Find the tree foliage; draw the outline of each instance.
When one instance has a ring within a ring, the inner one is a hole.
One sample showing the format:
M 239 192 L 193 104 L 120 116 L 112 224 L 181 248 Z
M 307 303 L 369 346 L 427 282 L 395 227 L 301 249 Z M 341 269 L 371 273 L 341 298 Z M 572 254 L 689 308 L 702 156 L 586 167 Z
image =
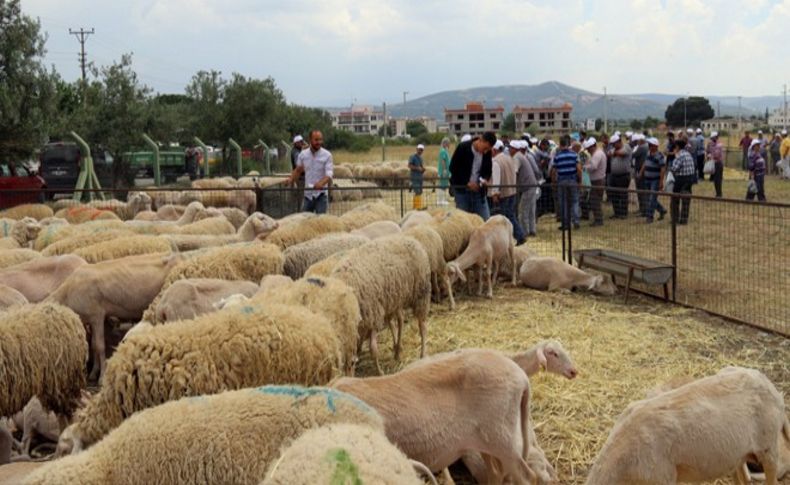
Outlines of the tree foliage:
M 428 129 L 424 124 L 419 121 L 415 120 L 411 120 L 406 122 L 406 132 L 413 138 L 417 138 L 428 133 Z
M 714 116 L 714 111 L 708 99 L 703 97 L 695 97 L 693 96 L 688 98 L 678 98 L 672 105 L 668 106 L 665 114 L 665 118 L 670 126 L 699 125 L 701 121 L 709 119 Z M 685 99 L 685 109 L 684 106 L 684 99 Z
M 501 128 L 501 133 L 514 133 L 516 128 L 515 116 L 513 113 L 509 113 L 504 119 Z

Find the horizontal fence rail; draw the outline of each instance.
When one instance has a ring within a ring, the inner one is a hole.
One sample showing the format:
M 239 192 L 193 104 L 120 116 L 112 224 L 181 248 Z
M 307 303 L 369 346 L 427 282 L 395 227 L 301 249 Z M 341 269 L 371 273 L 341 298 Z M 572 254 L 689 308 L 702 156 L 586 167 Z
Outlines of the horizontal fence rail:
M 574 226 L 570 212 L 568 222 L 561 225 L 560 198 L 565 195 L 568 208 L 573 204 L 571 192 L 545 183 L 536 202 L 539 221 L 536 236 L 527 238 L 527 245 L 539 253 L 578 263 L 572 253 L 582 250 L 599 249 L 610 250 L 675 267 L 672 298 L 677 303 L 758 327 L 790 336 L 790 203 L 762 203 L 661 192 L 604 187 L 602 198 L 603 225 L 593 225 L 592 192 L 590 186 L 575 186 L 572 190 L 578 191 L 580 224 Z M 424 185 L 418 200 L 407 179 L 365 180 L 337 180 L 330 190 L 329 213 L 339 215 L 365 203 L 383 202 L 393 207 L 400 216 L 416 208 L 434 211 L 455 208 L 454 189 L 435 185 Z M 235 207 L 246 212 L 257 210 L 278 218 L 300 211 L 303 200 L 303 189 L 278 183 L 267 187 L 194 189 L 158 188 L 132 189 L 147 193 L 154 201 L 154 210 L 166 204 L 185 205 L 196 200 L 216 207 Z M 64 210 L 83 210 L 72 201 L 52 200 L 47 192 L 26 190 L 0 191 L 0 207 L 5 208 L 24 203 L 42 201 Z M 81 191 L 84 200 L 89 193 L 125 201 L 132 190 L 104 189 L 100 191 Z M 666 213 L 656 212 L 651 224 L 644 212 L 653 195 Z M 662 288 L 634 282 L 635 289 L 663 298 Z M 520 198 L 539 187 L 509 186 Z M 502 205 L 489 198 L 491 214 L 502 212 Z M 678 205 L 678 217 L 672 217 L 672 205 Z M 618 205 L 619 218 L 614 218 L 613 203 Z M 688 206 L 687 219 L 682 221 L 684 204 Z

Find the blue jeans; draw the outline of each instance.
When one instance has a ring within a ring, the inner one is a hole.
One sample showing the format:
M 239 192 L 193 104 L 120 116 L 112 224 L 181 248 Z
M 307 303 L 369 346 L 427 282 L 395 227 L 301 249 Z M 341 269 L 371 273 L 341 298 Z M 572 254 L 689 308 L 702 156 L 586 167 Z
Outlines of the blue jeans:
M 665 213 L 666 209 L 661 204 L 658 200 L 658 193 L 652 193 L 648 195 L 648 202 L 645 217 L 652 222 L 656 209 L 661 213 Z M 654 192 L 658 191 L 660 179 L 656 179 L 654 180 L 644 180 L 643 182 L 645 190 L 649 190 Z
M 304 198 L 302 212 L 313 212 L 317 214 L 326 214 L 328 207 L 328 199 L 326 194 L 322 193 L 317 197 L 312 199 L 307 197 Z
M 513 235 L 517 243 L 520 243 L 525 237 L 524 231 L 516 216 L 516 207 L 518 198 L 517 194 L 512 196 L 500 199 L 498 204 L 494 203 L 490 198 L 491 214 L 494 215 L 500 214 L 504 216 L 510 221 L 513 226 Z
M 578 225 L 580 220 L 579 191 L 576 180 L 559 180 L 557 184 L 561 211 L 561 225 L 567 228 L 569 215 L 571 220 L 574 225 Z M 570 209 L 566 206 L 570 201 Z
M 471 191 L 465 187 L 454 189 L 456 206 L 459 210 L 477 214 L 485 221 L 490 217 L 489 207 L 485 196 L 482 191 L 475 192 Z

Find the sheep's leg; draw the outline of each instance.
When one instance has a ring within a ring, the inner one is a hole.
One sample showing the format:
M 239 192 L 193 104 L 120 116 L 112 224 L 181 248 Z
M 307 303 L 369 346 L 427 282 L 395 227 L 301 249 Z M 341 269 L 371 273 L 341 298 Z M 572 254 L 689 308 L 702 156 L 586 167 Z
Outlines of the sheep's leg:
M 89 376 L 89 380 L 99 380 L 103 374 L 105 366 L 106 355 L 104 333 L 104 313 L 87 318 L 92 334 L 92 351 L 94 359 L 91 371 Z
M 503 475 L 499 469 L 500 462 L 494 457 L 486 453 L 481 453 L 484 462 L 486 467 L 486 474 L 488 478 L 488 483 L 498 485 L 503 483 Z
M 482 295 L 483 291 L 483 283 L 484 269 L 483 265 L 478 265 L 478 289 L 477 294 L 478 296 Z
M 450 278 L 446 274 L 443 278 L 443 282 L 447 292 L 450 302 L 450 310 L 454 310 L 455 308 L 455 302 L 451 283 L 450 282 Z
M 474 270 L 473 269 L 469 269 L 468 271 L 467 269 L 467 291 L 469 296 L 473 296 L 474 294 L 473 282 L 473 278 L 471 278 L 472 275 Z
M 778 481 L 777 472 L 778 474 L 777 466 L 778 454 L 776 449 L 756 454 L 757 460 L 763 469 L 765 478 L 764 481 L 765 485 L 777 485 Z
M 373 329 L 370 334 L 369 346 L 376 370 L 379 375 L 383 375 L 379 362 L 378 354 L 377 331 Z
M 403 313 L 400 309 L 396 314 L 397 322 L 397 337 L 394 341 L 394 356 L 396 360 L 400 361 L 401 345 L 402 331 L 404 324 L 404 318 Z
M 423 317 L 418 319 L 419 329 L 421 342 L 420 359 L 425 357 L 426 344 L 427 336 L 427 318 Z
M 439 284 L 438 278 L 438 274 L 432 271 L 431 276 L 432 292 L 433 298 L 431 299 L 435 302 L 439 302 L 442 296 L 441 291 Z
M 493 254 L 490 253 L 488 256 L 488 260 L 486 266 L 487 290 L 487 296 L 489 299 L 493 298 L 493 290 L 492 271 L 494 264 L 493 258 Z
M 750 485 L 752 482 L 751 477 L 749 473 L 747 463 L 743 462 L 735 471 L 732 478 L 733 482 L 739 485 Z
M 511 264 L 511 284 L 515 287 L 517 283 L 517 279 L 516 272 L 517 272 L 515 256 L 515 245 L 511 242 L 509 249 L 509 253 Z

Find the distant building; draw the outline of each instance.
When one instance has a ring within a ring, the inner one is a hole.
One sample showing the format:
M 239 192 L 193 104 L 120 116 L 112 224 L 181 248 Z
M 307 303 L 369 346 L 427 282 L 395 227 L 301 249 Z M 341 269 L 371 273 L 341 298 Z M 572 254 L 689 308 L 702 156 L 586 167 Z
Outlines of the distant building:
M 563 106 L 558 106 L 528 107 L 515 106 L 512 111 L 515 118 L 515 132 L 521 132 L 528 131 L 530 127 L 540 133 L 551 134 L 560 134 L 569 133 L 572 127 L 571 119 L 572 105 L 566 102 Z M 594 119 L 592 128 L 594 131 Z
M 403 137 L 407 135 L 407 124 L 414 121 L 421 123 L 427 129 L 428 133 L 436 133 L 438 130 L 438 124 L 436 119 L 424 116 L 420 117 L 412 118 L 401 117 L 397 118 L 388 118 L 390 136 Z
M 584 127 L 585 131 L 590 132 L 595 131 L 596 121 L 594 118 L 587 118 L 584 124 Z
M 477 102 L 468 102 L 463 109 L 445 109 L 445 121 L 449 126 L 449 132 L 459 136 L 467 133 L 474 136 L 482 134 L 487 131 L 499 131 L 504 117 L 504 107 L 500 106 L 490 108 L 486 108 L 483 103 Z
M 790 124 L 790 116 L 785 116 L 786 114 L 790 115 L 790 108 L 787 112 L 784 108 L 777 108 L 769 114 L 768 122 L 769 126 L 773 129 L 782 129 L 787 128 Z
M 753 124 L 742 120 L 740 123 L 737 118 L 731 117 L 715 117 L 701 122 L 701 128 L 706 132 L 716 131 L 739 132 L 753 129 Z
M 377 135 L 382 126 L 384 126 L 384 113 L 375 109 L 371 106 L 365 105 L 352 105 L 349 111 L 340 111 L 331 113 L 332 124 L 335 128 L 357 134 L 364 134 Z

